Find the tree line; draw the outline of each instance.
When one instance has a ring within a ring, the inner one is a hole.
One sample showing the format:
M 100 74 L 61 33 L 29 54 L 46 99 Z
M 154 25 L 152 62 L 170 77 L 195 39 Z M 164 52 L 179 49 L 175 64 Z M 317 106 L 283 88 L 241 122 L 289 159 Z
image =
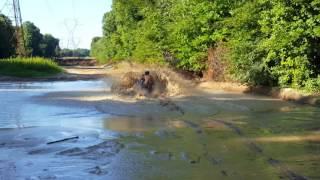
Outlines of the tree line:
M 25 55 L 31 57 L 29 56 L 46 57 L 59 57 L 70 56 L 85 57 L 90 55 L 90 51 L 86 49 L 74 49 L 76 50 L 68 49 L 61 49 L 59 45 L 59 39 L 54 37 L 50 34 L 42 34 L 37 26 L 31 22 L 23 22 L 24 39 L 25 47 Z M 15 33 L 15 28 L 12 24 L 11 20 L 3 14 L 0 14 L 0 58 L 4 58 L 13 57 L 18 55 L 17 45 L 17 41 Z
M 56 56 L 60 49 L 59 44 L 59 39 L 56 38 L 49 34 L 44 34 L 44 35 L 40 33 L 40 29 L 31 22 L 24 22 L 23 25 L 24 36 L 25 50 L 25 56 L 34 56 L 51 57 Z M 11 20 L 3 14 L 0 14 L 0 58 L 13 57 L 17 55 L 17 41 L 15 33 L 15 28 L 12 24 Z
M 198 73 L 204 72 L 216 64 L 222 64 L 225 71 L 221 71 L 226 78 L 254 85 L 261 85 L 302 88 L 312 91 L 319 91 L 320 85 L 320 0 L 253 0 L 247 1 L 241 0 L 118 0 L 113 0 L 112 10 L 103 16 L 103 36 L 94 38 L 91 45 L 91 55 L 102 61 L 114 61 L 129 59 L 142 62 L 167 63 L 177 68 Z M 213 63 L 207 60 L 210 54 L 215 57 Z
M 89 57 L 90 55 L 90 50 L 81 48 L 74 49 L 70 49 L 64 48 L 65 49 L 61 49 L 59 53 L 59 57 Z

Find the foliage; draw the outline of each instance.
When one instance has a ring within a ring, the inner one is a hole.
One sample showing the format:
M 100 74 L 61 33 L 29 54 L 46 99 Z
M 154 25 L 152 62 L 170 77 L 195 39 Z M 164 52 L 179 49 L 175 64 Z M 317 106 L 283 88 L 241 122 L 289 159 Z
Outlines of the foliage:
M 162 62 L 166 61 L 176 67 L 191 71 L 199 71 L 204 70 L 208 47 L 214 45 L 216 38 L 214 32 L 218 21 L 224 17 L 229 16 L 228 9 L 233 6 L 235 1 L 224 1 L 220 0 L 213 3 L 209 0 L 178 0 L 180 1 L 166 0 L 157 1 L 149 0 L 130 0 L 126 1 L 120 0 L 113 0 L 113 10 L 105 14 L 103 28 L 104 36 L 100 38 L 95 38 L 92 44 L 92 50 L 91 55 L 96 57 L 100 60 L 108 61 L 112 61 L 124 59 L 131 59 L 143 62 Z
M 113 0 L 112 10 L 104 15 L 103 24 L 103 37 L 94 38 L 91 47 L 91 55 L 104 62 L 128 59 L 143 62 L 161 63 L 165 62 L 184 70 L 196 72 L 206 71 L 207 64 L 208 49 L 214 48 L 223 42 L 229 50 L 224 56 L 227 61 L 229 72 L 236 80 L 253 85 L 263 85 L 287 87 L 302 88 L 315 90 L 320 88 L 319 84 L 320 66 L 320 0 L 314 0 L 252 0 L 248 1 L 240 0 L 158 0 Z
M 14 28 L 12 25 L 12 23 L 9 18 L 1 14 L 0 15 L 0 58 L 4 58 L 12 56 L 15 54 L 15 43 L 16 41 L 14 37 Z
M 40 34 L 40 29 L 30 22 L 26 22 L 23 24 L 24 34 L 24 38 L 25 42 L 26 52 L 28 56 L 40 56 L 42 52 L 41 53 L 40 44 L 41 42 L 43 37 L 42 36 L 41 32 Z
M 318 0 L 298 1 L 300 0 L 288 1 L 283 0 L 273 1 L 259 0 L 261 1 L 248 2 L 234 10 L 234 16 L 225 22 L 229 21 L 230 37 L 230 46 L 233 48 L 232 55 L 233 72 L 242 80 L 253 84 L 274 85 L 279 85 L 283 87 L 293 87 L 297 88 L 304 87 L 307 82 L 312 82 L 319 74 L 320 63 L 319 62 L 320 54 L 318 49 L 320 45 L 320 37 L 317 30 L 320 24 L 319 14 L 320 4 Z M 308 87 L 312 84 L 315 85 L 318 83 L 308 83 Z M 246 11 L 246 9 L 251 9 L 251 11 Z
M 59 39 L 56 38 L 49 34 L 44 35 L 40 33 L 40 29 L 31 22 L 26 21 L 23 25 L 24 34 L 24 38 L 26 50 L 26 56 L 33 56 L 52 57 L 57 56 L 60 49 L 59 44 Z M 0 15 L 0 58 L 4 58 L 18 56 L 19 52 L 17 45 L 17 40 L 15 36 L 15 28 L 9 18 L 1 14 Z
M 60 50 L 59 45 L 59 39 L 57 39 L 51 35 L 49 34 L 45 34 L 42 38 L 42 40 L 40 44 L 40 47 L 42 56 L 47 57 L 52 57 L 57 56 Z
M 314 92 L 320 94 L 320 75 L 316 78 L 311 78 L 306 81 L 304 85 L 304 89 L 308 92 Z
M 26 48 L 26 52 L 28 56 L 33 56 L 52 57 L 57 56 L 57 54 L 60 48 L 59 47 L 59 39 L 57 39 L 51 35 L 49 34 L 44 34 L 46 35 L 41 34 L 40 29 L 37 27 L 31 22 L 26 21 L 28 22 L 23 23 L 24 35 L 25 44 Z
M 12 76 L 21 77 L 43 77 L 57 74 L 58 73 L 62 72 L 62 69 L 55 63 L 51 60 L 50 59 L 38 58 L 12 58 L 10 59 L 4 59 L 0 60 L 0 75 Z
M 204 69 L 206 64 L 208 48 L 214 46 L 220 39 L 218 31 L 220 27 L 219 22 L 230 15 L 229 10 L 235 5 L 235 1 L 227 1 L 219 0 L 215 1 L 205 0 L 192 0 L 188 1 L 179 1 L 172 7 L 171 11 L 172 23 L 169 27 L 169 42 L 172 52 L 178 60 L 177 65 L 185 70 L 200 71 Z

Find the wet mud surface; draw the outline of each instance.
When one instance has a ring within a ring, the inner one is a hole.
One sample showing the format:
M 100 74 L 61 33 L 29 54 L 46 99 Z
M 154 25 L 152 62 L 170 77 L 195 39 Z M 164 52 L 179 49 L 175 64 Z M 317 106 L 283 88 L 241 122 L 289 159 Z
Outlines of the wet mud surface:
M 80 81 L 61 83 L 36 83 L 10 84 L 0 83 L 0 105 L 2 109 L 0 113 L 0 179 L 139 179 L 288 179 L 292 180 L 307 179 L 320 179 L 320 109 L 316 107 L 299 105 L 262 96 L 255 96 L 219 91 L 201 92 L 191 95 L 158 99 L 138 99 L 113 95 L 110 91 L 110 82 L 106 80 Z M 47 142 L 58 142 L 52 144 Z

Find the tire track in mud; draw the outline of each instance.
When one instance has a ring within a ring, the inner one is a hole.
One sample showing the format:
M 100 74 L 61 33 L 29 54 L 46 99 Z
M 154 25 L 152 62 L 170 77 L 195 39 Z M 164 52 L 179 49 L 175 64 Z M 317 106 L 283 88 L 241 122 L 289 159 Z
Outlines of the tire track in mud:
M 94 104 L 94 108 L 99 112 L 100 112 L 113 116 L 122 117 L 135 118 L 139 116 L 134 115 L 130 115 L 123 113 L 119 113 L 108 111 L 107 111 L 101 106 L 104 104 L 99 103 L 95 105 Z
M 203 138 L 204 139 L 206 135 L 206 134 L 201 126 L 198 124 L 188 120 L 184 120 L 183 122 L 190 128 L 194 130 L 194 131 L 199 137 L 199 144 L 202 146 L 203 150 L 203 154 L 198 156 L 197 157 L 197 161 L 193 161 L 189 162 L 193 164 L 200 163 L 202 157 L 206 160 L 213 166 L 218 166 L 222 164 L 223 162 L 222 158 L 219 158 L 212 155 L 210 155 L 207 145 L 205 142 L 201 142 Z M 227 170 L 223 169 L 221 169 L 220 172 L 223 176 L 229 176 L 229 174 Z
M 220 165 L 222 162 L 223 161 L 219 158 L 214 157 L 210 156 L 207 146 L 208 145 L 204 142 L 201 142 L 201 138 L 202 140 L 205 135 L 205 133 L 203 130 L 198 124 L 188 120 L 183 120 L 184 123 L 189 127 L 194 130 L 197 135 L 200 136 L 200 140 L 199 143 L 203 148 L 203 154 L 201 155 L 197 155 L 194 157 L 186 157 L 188 156 L 184 153 L 182 153 L 183 159 L 187 160 L 188 158 L 190 164 L 199 164 L 203 156 L 206 160 L 207 160 L 213 165 Z M 160 99 L 160 101 L 159 105 L 166 108 L 171 111 L 175 111 L 181 114 L 181 115 L 185 115 L 186 112 L 179 106 L 175 103 L 173 102 L 169 99 Z M 225 176 L 228 176 L 228 174 L 225 170 L 221 170 L 221 174 Z
M 179 106 L 173 102 L 169 99 L 161 99 L 159 103 L 159 105 L 166 108 L 171 111 L 175 111 L 178 112 L 182 115 L 186 114 L 185 113 L 185 111 Z
M 204 135 L 204 131 L 203 130 L 198 124 L 188 120 L 183 120 L 184 123 L 196 133 L 196 135 L 200 136 L 200 139 L 198 143 L 203 147 L 203 154 L 201 155 L 198 155 L 194 158 L 195 159 L 190 161 L 191 164 L 195 164 L 200 163 L 201 159 L 202 156 L 206 157 L 207 156 L 209 155 L 209 152 L 208 152 L 206 143 L 202 142 L 201 141 L 201 140 Z
M 240 128 L 229 122 L 228 122 L 221 120 L 211 120 L 213 121 L 222 124 L 226 127 L 230 129 L 239 136 L 243 138 L 247 147 L 253 152 L 257 154 L 258 154 L 266 159 L 268 164 L 269 164 L 273 167 L 279 170 L 281 174 L 281 177 L 279 178 L 283 178 L 284 177 L 289 179 L 290 180 L 307 180 L 309 179 L 291 170 L 280 161 L 268 156 L 268 155 L 264 153 L 263 149 L 256 144 L 256 143 L 252 141 L 248 138 L 245 135 L 241 130 Z

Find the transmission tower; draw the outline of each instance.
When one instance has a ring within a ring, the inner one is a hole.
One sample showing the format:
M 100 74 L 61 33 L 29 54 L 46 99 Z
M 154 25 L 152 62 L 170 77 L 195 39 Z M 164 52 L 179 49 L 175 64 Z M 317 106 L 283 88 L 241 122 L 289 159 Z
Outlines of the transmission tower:
M 14 12 L 15 26 L 15 35 L 17 42 L 17 54 L 21 56 L 25 56 L 26 54 L 25 42 L 24 38 L 24 34 L 22 18 L 21 13 L 20 4 L 19 0 L 13 0 L 13 8 Z
M 22 24 L 23 24 L 19 0 L 6 0 L 6 1 L 1 10 L 0 9 L 0 13 L 2 13 L 11 19 L 15 24 L 14 23 L 15 29 L 15 35 L 14 35 L 16 42 L 16 47 L 17 55 L 22 56 L 26 56 L 26 52 L 24 36 L 24 32 Z

